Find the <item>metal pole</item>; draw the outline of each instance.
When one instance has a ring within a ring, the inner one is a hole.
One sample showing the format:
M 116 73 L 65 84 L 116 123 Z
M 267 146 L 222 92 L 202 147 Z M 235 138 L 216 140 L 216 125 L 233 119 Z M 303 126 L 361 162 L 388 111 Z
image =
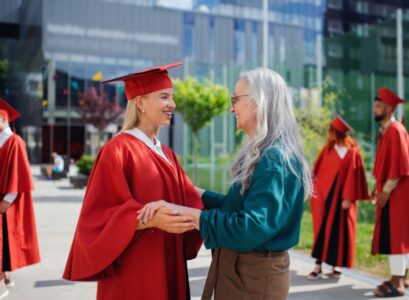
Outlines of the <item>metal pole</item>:
M 189 131 L 187 126 L 185 122 L 183 120 L 183 138 L 182 136 L 183 142 L 183 156 L 186 158 L 188 154 L 189 149 L 188 144 L 188 133 Z M 184 78 L 185 80 L 188 75 L 189 77 L 189 62 L 188 58 L 185 58 L 184 67 Z
M 67 73 L 68 77 L 67 82 L 68 82 L 67 95 L 67 156 L 69 160 L 71 157 L 70 149 L 71 147 L 71 78 L 70 74 L 71 68 L 68 68 L 68 72 Z
M 317 75 L 318 97 L 318 104 L 320 108 L 322 105 L 322 38 L 321 34 L 317 34 L 316 47 L 316 57 L 317 71 L 316 69 Z
M 404 85 L 403 62 L 403 41 L 402 18 L 402 9 L 397 9 L 397 20 L 396 24 L 397 36 L 397 50 L 396 48 L 397 54 L 397 92 L 399 97 L 404 98 Z M 396 112 L 397 118 L 399 121 L 402 119 L 403 111 L 403 105 L 399 105 L 397 108 Z
M 268 67 L 268 8 L 268 0 L 263 0 L 263 53 L 262 66 L 264 67 Z
M 55 121 L 56 99 L 56 93 L 55 62 L 52 57 L 49 61 L 47 66 L 48 70 L 48 89 L 47 93 L 48 99 L 48 103 L 47 107 L 48 113 L 48 124 L 50 129 L 49 132 L 50 139 L 49 148 L 49 153 L 46 154 L 50 157 L 53 150 L 54 152 L 54 131 Z
M 215 163 L 216 165 L 215 159 L 216 153 L 215 149 L 216 145 L 215 138 L 215 119 L 214 117 L 211 121 L 210 128 L 210 150 L 211 148 L 210 157 L 210 186 L 212 190 L 214 190 L 215 182 Z M 215 73 L 213 67 L 210 71 L 210 79 L 213 83 L 215 80 Z
M 375 155 L 376 142 L 377 144 L 376 135 L 376 130 L 375 132 L 376 127 L 374 118 L 372 114 L 371 115 L 371 157 L 373 162 Z M 372 73 L 370 75 L 370 87 L 371 85 L 370 93 L 371 93 L 369 101 L 370 101 L 370 107 L 374 106 L 373 105 L 373 100 L 375 97 L 376 82 L 375 81 L 375 75 L 376 74 Z

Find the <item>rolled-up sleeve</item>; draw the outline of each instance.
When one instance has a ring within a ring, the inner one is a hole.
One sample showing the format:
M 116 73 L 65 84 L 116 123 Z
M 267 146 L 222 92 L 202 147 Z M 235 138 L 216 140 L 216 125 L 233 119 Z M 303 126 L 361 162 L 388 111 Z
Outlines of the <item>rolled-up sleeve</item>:
M 208 209 L 219 208 L 222 204 L 225 198 L 225 195 L 210 191 L 208 191 L 206 190 L 203 194 L 201 199 L 202 199 L 203 202 L 206 209 Z

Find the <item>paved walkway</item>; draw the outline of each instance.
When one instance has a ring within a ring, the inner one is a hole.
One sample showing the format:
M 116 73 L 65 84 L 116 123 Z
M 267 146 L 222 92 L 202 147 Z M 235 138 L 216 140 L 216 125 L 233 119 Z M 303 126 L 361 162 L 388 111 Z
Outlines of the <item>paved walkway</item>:
M 10 295 L 7 299 L 31 300 L 42 299 L 73 299 L 78 300 L 95 299 L 96 283 L 87 283 L 69 282 L 60 279 L 65 263 L 80 209 L 84 190 L 71 189 L 67 180 L 53 181 L 44 180 L 39 174 L 39 168 L 35 166 L 33 170 L 36 190 L 34 196 L 42 262 L 37 265 L 18 270 L 13 273 L 13 277 L 16 282 L 16 286 L 10 290 Z M 374 299 L 371 292 L 381 280 L 364 274 L 352 271 L 345 271 L 339 282 L 331 279 L 324 279 L 313 282 L 306 280 L 306 276 L 310 271 L 314 261 L 302 253 L 291 251 L 291 270 L 292 282 L 289 299 L 317 300 L 322 299 L 329 299 L 333 300 L 340 299 Z M 208 250 L 202 249 L 197 259 L 189 262 L 190 285 L 192 292 L 192 299 L 200 299 L 201 294 L 210 261 L 210 254 Z M 401 297 L 395 299 L 409 299 L 409 297 Z

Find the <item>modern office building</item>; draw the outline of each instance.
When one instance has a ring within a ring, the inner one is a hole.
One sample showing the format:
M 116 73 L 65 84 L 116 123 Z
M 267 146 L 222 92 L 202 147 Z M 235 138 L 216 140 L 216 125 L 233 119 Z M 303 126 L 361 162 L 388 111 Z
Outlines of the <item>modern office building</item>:
M 4 48 L 9 62 L 9 74 L 3 96 L 22 112 L 23 117 L 15 123 L 27 142 L 31 162 L 48 161 L 52 149 L 77 159 L 81 154 L 95 152 L 96 129 L 82 120 L 77 108 L 81 93 L 91 87 L 102 87 L 100 79 L 105 79 L 132 72 L 149 66 L 182 60 L 186 63 L 183 68 L 172 70 L 170 75 L 181 78 L 190 75 L 200 78 L 207 77 L 232 89 L 240 71 L 244 68 L 260 66 L 262 54 L 262 0 L 90 0 L 2 0 L 0 12 L 0 48 Z M 268 43 L 268 65 L 284 76 L 294 90 L 312 86 L 315 72 L 317 36 L 325 32 L 324 15 L 327 9 L 333 8 L 335 1 L 313 0 L 269 0 Z M 235 126 L 232 116 L 225 116 L 214 121 L 202 134 L 203 144 L 212 145 L 202 150 L 217 148 L 219 153 L 232 150 L 235 146 Z M 178 154 L 186 154 L 190 146 L 189 133 L 183 125 L 181 118 L 176 116 L 173 128 L 161 130 L 161 140 L 172 146 Z M 126 102 L 121 84 L 102 86 L 110 99 L 124 106 Z M 104 139 L 114 135 L 120 122 L 105 128 Z
M 0 14 L 1 28 L 11 26 L 15 32 L 11 39 L 16 45 L 14 62 L 16 66 L 9 71 L 13 81 L 4 96 L 22 112 L 23 116 L 17 125 L 28 143 L 30 158 L 33 162 L 47 161 L 52 150 L 78 158 L 82 153 L 92 151 L 94 129 L 83 123 L 77 110 L 80 93 L 92 86 L 99 86 L 101 82 L 92 80 L 97 73 L 102 74 L 104 79 L 132 72 L 148 66 L 181 60 L 186 62 L 184 68 L 172 70 L 172 75 L 179 78 L 188 75 L 211 78 L 217 82 L 232 86 L 238 75 L 240 69 L 247 65 L 259 65 L 262 49 L 262 24 L 259 16 L 233 15 L 229 16 L 197 10 L 174 9 L 159 1 L 101 0 L 23 0 L 19 1 L 5 0 L 8 10 L 15 13 L 10 20 L 7 13 Z M 270 22 L 269 41 L 281 47 L 271 47 L 271 57 L 279 57 L 277 64 L 293 63 L 296 71 L 296 61 L 302 61 L 302 54 L 291 53 L 291 48 L 303 48 L 303 32 L 299 26 Z M 226 144 L 224 150 L 234 148 L 234 122 L 230 117 L 228 122 L 220 122 L 229 128 L 217 132 L 227 132 L 228 136 L 215 137 Z M 181 119 L 176 119 L 173 145 L 177 153 L 183 154 L 183 133 Z M 105 85 L 105 89 L 111 98 L 123 105 L 125 101 L 119 86 Z M 298 71 L 287 75 L 295 82 L 302 83 L 302 64 Z M 112 136 L 118 128 L 114 125 L 107 129 L 106 137 Z M 167 129 L 160 132 L 165 143 L 169 143 Z
M 391 16 L 395 15 L 398 8 L 405 9 L 409 9 L 409 2 L 404 0 L 390 0 L 386 1 L 382 0 L 327 0 L 325 12 L 324 33 L 327 36 L 334 36 L 350 32 L 355 29 L 360 30 L 361 26 L 359 25 L 367 24 L 365 25 L 372 24 L 391 18 Z

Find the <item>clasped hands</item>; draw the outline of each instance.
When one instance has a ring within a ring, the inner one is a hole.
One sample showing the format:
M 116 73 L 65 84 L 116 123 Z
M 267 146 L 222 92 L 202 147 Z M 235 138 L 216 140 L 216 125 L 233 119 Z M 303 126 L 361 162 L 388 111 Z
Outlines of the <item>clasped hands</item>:
M 194 229 L 198 229 L 199 225 L 198 224 L 197 213 L 199 210 L 170 203 L 163 200 L 147 203 L 143 208 L 138 211 L 137 218 L 146 228 L 155 227 L 170 233 L 183 233 Z
M 374 190 L 371 194 L 371 200 L 373 204 L 375 204 L 381 208 L 383 208 L 386 204 L 389 199 L 390 194 L 386 192 L 382 191 L 383 192 L 378 193 Z

